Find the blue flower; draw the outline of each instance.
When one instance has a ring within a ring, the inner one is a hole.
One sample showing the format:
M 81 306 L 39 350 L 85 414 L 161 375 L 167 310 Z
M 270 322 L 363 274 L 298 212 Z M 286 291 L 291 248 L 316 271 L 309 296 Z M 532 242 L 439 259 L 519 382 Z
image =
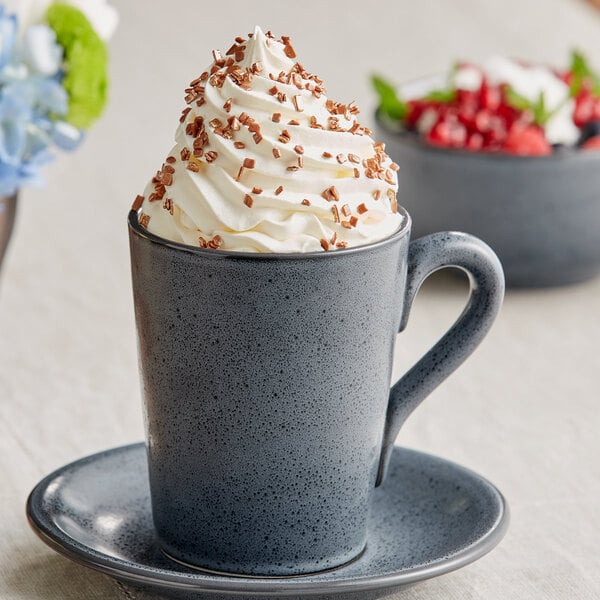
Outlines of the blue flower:
M 24 185 L 41 186 L 44 182 L 40 172 L 42 167 L 51 161 L 53 157 L 49 151 L 45 149 L 31 157 L 27 162 L 13 163 L 8 163 L 0 160 L 0 195 L 11 195 Z
M 83 131 L 64 121 L 55 121 L 53 125 L 51 134 L 53 143 L 62 150 L 72 151 L 80 145 L 84 137 Z
M 10 60 L 15 43 L 17 27 L 17 20 L 16 15 L 6 15 L 4 6 L 0 5 L 0 69 L 3 69 Z
M 68 95 L 61 83 L 64 74 L 60 71 L 63 50 L 57 44 L 54 32 L 45 25 L 36 25 L 27 29 L 22 36 L 22 41 L 17 43 L 17 20 L 15 16 L 6 14 L 4 7 L 0 3 L 0 195 L 10 195 L 24 185 L 39 185 L 42 181 L 40 174 L 41 168 L 53 159 L 52 149 L 74 150 L 83 139 L 83 132 L 63 120 L 68 113 L 69 103 Z

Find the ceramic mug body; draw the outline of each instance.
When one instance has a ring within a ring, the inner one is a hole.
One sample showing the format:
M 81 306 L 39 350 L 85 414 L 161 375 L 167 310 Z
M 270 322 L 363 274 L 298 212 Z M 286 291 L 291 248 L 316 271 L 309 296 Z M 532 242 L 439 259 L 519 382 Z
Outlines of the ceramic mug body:
M 185 563 L 220 572 L 269 576 L 303 574 L 340 566 L 361 554 L 367 541 L 367 514 L 378 473 L 389 403 L 393 350 L 405 299 L 410 224 L 407 214 L 404 228 L 384 241 L 367 246 L 332 252 L 284 255 L 239 253 L 192 248 L 159 239 L 140 226 L 133 211 L 129 220 L 134 297 L 144 402 L 153 518 L 159 542 L 168 556 Z

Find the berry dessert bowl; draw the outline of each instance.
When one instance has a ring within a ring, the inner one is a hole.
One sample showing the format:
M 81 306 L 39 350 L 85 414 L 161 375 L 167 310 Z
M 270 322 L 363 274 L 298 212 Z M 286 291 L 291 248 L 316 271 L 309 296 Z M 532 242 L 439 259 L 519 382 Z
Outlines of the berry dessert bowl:
M 459 230 L 471 233 L 486 241 L 497 253 L 504 267 L 507 284 L 513 287 L 550 287 L 582 282 L 600 273 L 600 86 L 580 55 L 574 54 L 572 69 L 562 74 L 506 61 L 490 68 L 499 84 L 489 84 L 490 77 L 484 69 L 469 65 L 453 70 L 453 85 L 444 77 L 431 77 L 393 88 L 374 77 L 381 102 L 376 114 L 376 135 L 386 143 L 386 151 L 400 165 L 398 198 L 413 217 L 413 235 L 417 237 L 440 230 Z

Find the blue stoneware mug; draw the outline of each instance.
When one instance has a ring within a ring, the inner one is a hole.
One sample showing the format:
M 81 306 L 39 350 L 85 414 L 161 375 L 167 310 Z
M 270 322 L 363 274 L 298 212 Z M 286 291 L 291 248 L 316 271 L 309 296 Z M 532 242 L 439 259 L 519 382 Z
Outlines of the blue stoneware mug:
M 195 248 L 156 237 L 141 226 L 134 210 L 129 215 L 133 286 L 144 402 L 152 509 L 158 543 L 166 554 L 177 561 L 212 571 L 263 576 L 299 575 L 341 566 L 359 556 L 367 543 L 367 515 L 374 488 L 382 482 L 396 434 L 408 414 L 472 352 L 488 331 L 500 307 L 504 289 L 501 265 L 492 250 L 477 238 L 461 233 L 438 233 L 409 243 L 410 219 L 402 209 L 405 218 L 402 228 L 387 239 L 361 247 L 303 254 L 263 254 Z M 462 315 L 438 343 L 389 392 L 395 335 L 404 328 L 412 301 L 422 281 L 432 272 L 448 265 L 466 270 L 471 282 L 470 299 Z

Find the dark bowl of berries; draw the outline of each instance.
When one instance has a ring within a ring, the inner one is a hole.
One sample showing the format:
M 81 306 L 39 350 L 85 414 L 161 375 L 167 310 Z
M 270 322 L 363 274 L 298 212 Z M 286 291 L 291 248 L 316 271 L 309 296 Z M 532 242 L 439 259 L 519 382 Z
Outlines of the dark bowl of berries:
M 495 250 L 503 264 L 508 285 L 514 287 L 551 287 L 582 282 L 600 273 L 600 81 L 580 53 L 574 52 L 569 69 L 562 71 L 497 57 L 480 66 L 462 63 L 456 65 L 448 76 L 432 77 L 396 87 L 375 76 L 372 80 L 381 100 L 376 115 L 377 137 L 386 143 L 386 150 L 399 165 L 399 200 L 412 216 L 414 237 L 442 230 L 460 230 L 477 235 Z

